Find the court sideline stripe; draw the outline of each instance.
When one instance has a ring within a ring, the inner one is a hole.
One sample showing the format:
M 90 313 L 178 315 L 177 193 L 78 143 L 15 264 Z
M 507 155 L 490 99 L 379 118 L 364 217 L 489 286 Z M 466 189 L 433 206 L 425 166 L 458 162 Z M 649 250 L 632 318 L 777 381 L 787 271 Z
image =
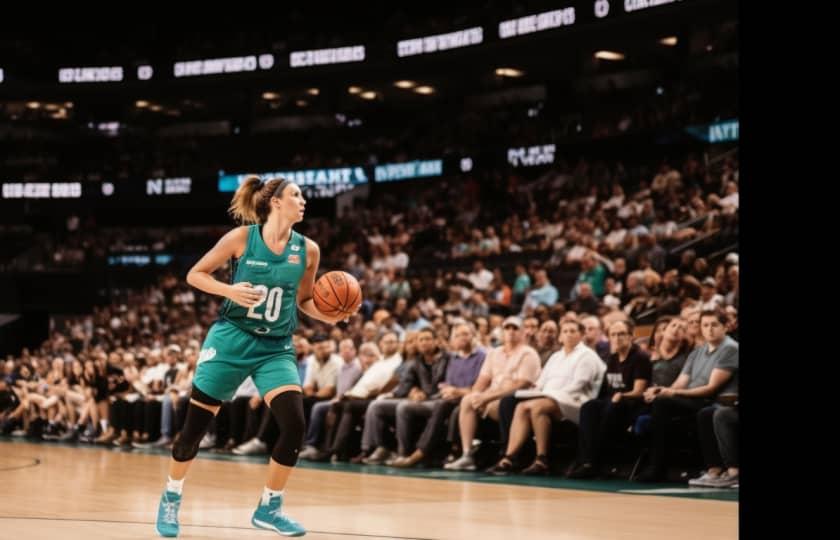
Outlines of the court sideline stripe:
M 0 516 L 0 520 L 27 520 L 50 521 L 81 522 L 107 523 L 124 524 L 136 524 L 153 526 L 155 523 L 142 521 L 130 521 L 91 519 L 64 518 L 52 517 L 14 516 Z M 308 530 L 307 533 L 325 534 L 373 538 L 390 538 L 400 540 L 437 540 L 432 538 L 398 536 L 343 532 L 325 531 Z M 181 524 L 182 527 L 214 528 L 221 529 L 256 530 L 252 527 L 222 526 L 216 525 L 186 524 Z

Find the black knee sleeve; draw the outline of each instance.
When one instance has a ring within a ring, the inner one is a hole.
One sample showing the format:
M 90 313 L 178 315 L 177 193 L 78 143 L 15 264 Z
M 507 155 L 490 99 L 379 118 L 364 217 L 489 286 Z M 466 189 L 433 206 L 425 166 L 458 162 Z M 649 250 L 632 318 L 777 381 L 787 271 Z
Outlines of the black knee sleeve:
M 279 426 L 280 432 L 279 437 L 271 455 L 272 459 L 278 463 L 290 467 L 295 465 L 304 440 L 305 432 L 305 423 L 302 394 L 297 391 L 286 391 L 274 397 L 270 404 L 271 411 Z
M 174 442 L 172 450 L 172 456 L 175 461 L 182 462 L 190 461 L 197 455 L 200 442 L 215 414 L 190 402 L 187 406 L 186 418 L 183 428 Z M 193 386 L 192 399 L 210 405 L 217 405 L 222 403 L 207 395 Z M 206 403 L 213 400 L 217 403 Z
M 197 386 L 193 385 L 191 390 L 190 399 L 194 400 L 203 404 L 211 406 L 220 406 L 222 403 L 222 401 L 212 397 L 205 393 L 200 389 Z

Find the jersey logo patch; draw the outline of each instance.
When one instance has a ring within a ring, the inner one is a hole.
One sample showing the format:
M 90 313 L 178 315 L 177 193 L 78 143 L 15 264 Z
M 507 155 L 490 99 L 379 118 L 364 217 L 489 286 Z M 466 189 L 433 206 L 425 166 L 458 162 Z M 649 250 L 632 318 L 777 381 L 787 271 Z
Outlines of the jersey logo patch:
M 201 350 L 197 362 L 197 364 L 211 359 L 216 356 L 217 351 L 213 347 Z
M 252 260 L 246 260 L 245 264 L 248 266 L 259 266 L 263 267 L 268 266 L 268 263 L 264 261 Z
M 300 246 L 296 244 L 294 244 L 289 248 L 293 251 L 298 251 L 300 250 Z
M 288 256 L 288 262 L 291 264 L 298 264 L 300 263 L 300 259 L 299 255 L 293 254 Z

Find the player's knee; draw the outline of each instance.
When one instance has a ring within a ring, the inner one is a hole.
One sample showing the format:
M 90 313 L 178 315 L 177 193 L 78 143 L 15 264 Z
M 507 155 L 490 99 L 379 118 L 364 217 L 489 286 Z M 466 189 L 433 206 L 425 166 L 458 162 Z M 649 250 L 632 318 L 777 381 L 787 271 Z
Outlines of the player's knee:
M 193 442 L 185 441 L 183 432 L 177 436 L 177 437 L 173 444 L 172 451 L 172 456 L 175 461 L 182 462 L 191 461 L 198 453 L 200 441 Z
M 187 411 L 184 426 L 173 445 L 172 456 L 175 461 L 183 462 L 193 460 L 198 452 L 200 442 L 214 416 L 212 411 L 191 402 L 187 406 Z M 193 386 L 192 399 L 209 406 L 218 406 L 221 402 L 205 394 Z
M 280 427 L 280 434 L 272 453 L 272 458 L 281 465 L 292 466 L 296 464 L 298 454 L 303 444 L 305 435 L 305 422 L 301 392 L 287 391 L 275 396 L 270 405 L 272 412 Z

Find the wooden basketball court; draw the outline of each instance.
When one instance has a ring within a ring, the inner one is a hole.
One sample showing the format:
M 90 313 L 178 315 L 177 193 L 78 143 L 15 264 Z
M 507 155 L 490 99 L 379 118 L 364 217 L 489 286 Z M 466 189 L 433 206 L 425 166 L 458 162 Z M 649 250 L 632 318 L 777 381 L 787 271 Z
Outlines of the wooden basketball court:
M 738 503 L 723 501 L 416 478 L 298 468 L 293 474 L 287 489 L 286 512 L 310 530 L 305 538 L 320 539 L 565 539 L 730 539 L 738 537 Z M 68 447 L 0 441 L 0 482 L 3 494 L 0 509 L 0 539 L 58 538 L 62 540 L 157 538 L 154 525 L 158 501 L 166 474 L 166 455 L 113 451 L 92 447 Z M 197 459 L 185 483 L 181 517 L 181 538 L 271 538 L 277 534 L 252 528 L 249 520 L 262 490 L 266 468 L 263 464 Z

